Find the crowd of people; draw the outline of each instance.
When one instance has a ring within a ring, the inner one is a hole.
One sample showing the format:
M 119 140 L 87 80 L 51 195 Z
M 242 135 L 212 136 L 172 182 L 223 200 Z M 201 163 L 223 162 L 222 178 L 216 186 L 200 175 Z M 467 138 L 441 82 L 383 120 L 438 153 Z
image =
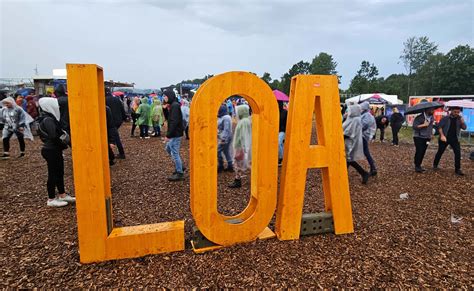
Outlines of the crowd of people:
M 60 207 L 75 202 L 75 198 L 66 192 L 64 184 L 64 164 L 63 151 L 70 146 L 71 134 L 69 123 L 68 98 L 65 87 L 61 84 L 55 88 L 54 97 L 44 97 L 37 99 L 32 96 L 12 98 L 8 97 L 1 100 L 0 115 L 0 126 L 2 130 L 3 152 L 2 159 L 10 158 L 10 139 L 16 136 L 20 149 L 20 158 L 25 157 L 25 138 L 33 138 L 31 126 L 36 124 L 37 131 L 43 143 L 41 154 L 47 163 L 48 177 L 46 185 L 48 195 L 47 206 Z M 172 182 L 184 180 L 185 166 L 180 154 L 182 139 L 189 138 L 189 118 L 191 101 L 178 95 L 172 90 L 165 90 L 162 95 L 114 96 L 109 88 L 105 88 L 105 96 L 107 127 L 107 139 L 109 146 L 109 162 L 111 166 L 115 164 L 115 159 L 127 159 L 119 130 L 125 121 L 132 122 L 130 136 L 134 138 L 137 125 L 139 129 L 139 138 L 143 140 L 163 136 L 166 151 L 174 163 L 174 171 L 167 179 Z M 232 188 L 242 187 L 242 181 L 251 169 L 252 155 L 252 111 L 245 99 L 235 96 L 224 101 L 217 113 L 217 147 L 218 173 L 227 172 L 235 173 L 234 180 L 228 186 Z M 347 166 L 355 168 L 360 175 L 363 184 L 367 184 L 371 177 L 377 176 L 377 169 L 375 161 L 370 152 L 370 144 L 375 140 L 377 130 L 380 130 L 380 140 L 384 142 L 384 131 L 390 125 L 392 132 L 392 146 L 399 146 L 398 134 L 406 118 L 395 108 L 391 117 L 381 115 L 375 118 L 367 101 L 360 104 L 350 105 L 343 113 L 343 129 Z M 466 129 L 466 124 L 460 113 L 460 108 L 450 108 L 450 113 L 439 122 L 438 150 L 433 163 L 433 170 L 438 169 L 440 159 L 448 146 L 453 149 L 455 157 L 455 174 L 464 175 L 461 169 L 461 152 L 458 138 L 460 129 Z M 414 159 L 415 171 L 421 173 L 425 171 L 422 164 L 427 147 L 433 136 L 433 109 L 428 109 L 416 117 L 413 124 L 413 138 L 416 150 Z M 279 110 L 279 130 L 278 165 L 282 165 L 286 129 L 288 104 L 278 100 Z M 367 171 L 358 162 L 366 159 L 370 167 Z

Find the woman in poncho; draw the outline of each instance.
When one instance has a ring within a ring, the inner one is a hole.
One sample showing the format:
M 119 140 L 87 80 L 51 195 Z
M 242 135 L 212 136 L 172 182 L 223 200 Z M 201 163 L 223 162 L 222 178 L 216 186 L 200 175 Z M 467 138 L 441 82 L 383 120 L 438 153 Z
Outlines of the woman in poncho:
M 249 114 L 250 110 L 248 105 L 240 105 L 236 107 L 236 112 L 238 120 L 235 130 L 233 140 L 234 163 L 234 167 L 236 174 L 235 178 L 233 183 L 228 186 L 231 188 L 241 188 L 241 179 L 244 174 L 247 170 L 251 168 L 251 154 L 252 132 L 251 119 L 250 121 Z
M 137 123 L 139 125 L 140 131 L 140 139 L 144 139 L 143 138 L 147 139 L 151 138 L 148 135 L 148 129 L 150 125 L 150 119 L 151 109 L 149 104 L 148 106 L 148 98 L 144 96 L 141 100 L 141 103 L 136 112 L 139 115 Z
M 157 98 L 155 98 L 153 102 L 152 112 L 151 117 L 154 130 L 154 137 L 160 137 L 161 135 L 161 126 L 162 128 L 164 122 L 164 118 L 163 109 L 161 101 Z
M 34 120 L 21 108 L 23 107 L 18 106 L 14 99 L 10 97 L 1 100 L 3 106 L 0 110 L 0 129 L 2 129 L 2 134 L 3 148 L 4 152 L 1 159 L 7 159 L 11 157 L 9 152 L 10 146 L 10 140 L 14 134 L 19 141 L 20 151 L 20 157 L 23 157 L 25 154 L 25 143 L 24 138 L 34 139 L 29 128 L 29 124 Z
M 358 105 L 353 105 L 348 108 L 348 112 L 347 119 L 343 123 L 344 139 L 347 164 L 347 167 L 351 166 L 355 168 L 362 177 L 362 183 L 364 184 L 368 183 L 369 173 L 362 168 L 356 161 L 365 159 L 363 148 L 361 114 L 361 107 Z

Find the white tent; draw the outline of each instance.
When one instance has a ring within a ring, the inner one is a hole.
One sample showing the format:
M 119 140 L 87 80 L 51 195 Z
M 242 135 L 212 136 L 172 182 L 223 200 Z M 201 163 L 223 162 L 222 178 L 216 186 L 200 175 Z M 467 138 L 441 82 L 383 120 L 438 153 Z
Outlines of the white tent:
M 357 104 L 362 102 L 368 99 L 374 98 L 375 99 L 382 99 L 386 101 L 390 104 L 396 105 L 397 104 L 403 104 L 403 101 L 398 99 L 398 95 L 389 95 L 382 93 L 372 93 L 370 94 L 363 94 L 346 99 L 345 102 L 347 104 Z

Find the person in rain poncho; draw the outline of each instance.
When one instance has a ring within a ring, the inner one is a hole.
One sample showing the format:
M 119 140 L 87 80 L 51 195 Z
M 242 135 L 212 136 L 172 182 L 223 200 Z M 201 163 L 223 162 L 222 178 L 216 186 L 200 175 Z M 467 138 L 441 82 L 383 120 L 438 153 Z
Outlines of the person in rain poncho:
M 348 108 L 348 112 L 346 120 L 343 123 L 343 128 L 345 148 L 347 164 L 347 167 L 351 166 L 355 168 L 362 178 L 362 183 L 367 184 L 369 177 L 369 173 L 362 168 L 356 161 L 364 159 L 363 144 L 362 128 L 361 115 L 361 107 L 358 105 L 353 105 Z
M 153 102 L 152 112 L 151 117 L 152 115 L 152 120 L 154 131 L 154 137 L 160 137 L 161 135 L 161 127 L 163 126 L 164 122 L 164 118 L 163 109 L 161 101 L 157 98 L 155 98 Z
M 148 134 L 148 129 L 150 125 L 150 117 L 151 109 L 149 105 L 148 104 L 148 98 L 144 96 L 141 100 L 141 103 L 136 112 L 139 115 L 137 123 L 139 125 L 140 131 L 140 138 L 143 139 L 143 138 L 148 139 L 150 138 Z
M 39 100 L 40 111 L 39 124 L 38 130 L 43 144 L 41 151 L 42 157 L 46 160 L 47 164 L 48 174 L 47 187 L 48 195 L 47 206 L 52 207 L 62 207 L 75 202 L 75 198 L 65 193 L 64 178 L 64 167 L 63 150 L 68 147 L 63 144 L 60 138 L 62 131 L 60 123 L 60 112 L 58 100 L 54 98 L 44 97 Z M 58 195 L 55 194 L 56 187 L 58 191 Z
M 218 172 L 224 172 L 222 171 L 230 172 L 234 172 L 233 161 L 230 148 L 232 140 L 232 118 L 229 116 L 228 111 L 226 104 L 222 104 L 218 112 Z M 225 158 L 227 163 L 227 168 L 224 168 L 224 163 L 223 154 Z
M 140 98 L 136 97 L 134 97 L 131 103 L 131 114 L 132 124 L 131 133 L 131 137 L 134 137 L 134 133 L 136 128 L 139 115 L 137 112 L 140 104 Z
M 228 186 L 231 188 L 241 188 L 241 179 L 243 175 L 247 170 L 251 168 L 251 154 L 252 132 L 252 128 L 251 121 L 249 115 L 250 110 L 248 105 L 240 105 L 236 107 L 236 112 L 238 120 L 235 130 L 233 140 L 234 166 L 236 171 L 236 175 L 233 183 Z
M 189 122 L 190 108 L 189 101 L 185 99 L 183 99 L 182 102 L 181 110 L 183 117 L 184 132 L 185 132 L 186 139 L 189 139 Z
M 370 152 L 369 143 L 372 139 L 375 134 L 377 128 L 375 119 L 372 115 L 370 111 L 370 105 L 367 101 L 360 104 L 362 112 L 361 118 L 362 128 L 363 144 L 363 148 L 364 154 L 370 166 L 370 176 L 377 176 L 377 171 L 376 167 L 375 162 Z
M 14 99 L 9 96 L 1 101 L 3 106 L 0 112 L 0 129 L 2 129 L 2 134 L 3 148 L 4 152 L 1 159 L 8 159 L 10 156 L 9 149 L 10 151 L 10 140 L 14 134 L 19 141 L 20 151 L 20 157 L 24 156 L 26 147 L 24 139 L 25 137 L 33 140 L 33 137 L 29 128 L 29 124 L 34 121 L 20 106 L 18 106 Z

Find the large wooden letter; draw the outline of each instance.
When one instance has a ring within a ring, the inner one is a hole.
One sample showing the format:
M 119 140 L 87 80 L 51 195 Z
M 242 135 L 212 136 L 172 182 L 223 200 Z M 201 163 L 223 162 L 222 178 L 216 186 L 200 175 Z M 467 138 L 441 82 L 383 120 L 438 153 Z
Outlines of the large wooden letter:
M 112 210 L 106 122 L 103 73 L 102 68 L 95 65 L 73 64 L 67 64 L 70 122 L 72 141 L 72 148 L 74 179 L 76 199 L 80 262 L 87 263 L 115 259 L 137 257 L 152 254 L 182 250 L 184 249 L 184 222 L 180 221 L 118 228 L 113 228 Z
M 270 88 L 259 78 L 249 73 L 243 72 L 230 72 L 213 77 L 205 82 L 193 98 L 190 116 L 191 150 L 190 148 L 191 164 L 191 209 L 197 226 L 205 237 L 215 243 L 224 246 L 254 240 L 265 229 L 272 217 L 276 208 L 277 174 L 278 127 L 279 122 L 277 102 Z M 217 115 L 218 109 L 224 100 L 233 95 L 238 95 L 246 98 L 252 109 L 252 162 L 251 185 L 251 199 L 246 209 L 238 215 L 231 217 L 220 214 L 217 209 Z M 228 221 L 232 219 L 239 222 L 234 224 Z
M 326 211 L 333 211 L 335 234 L 353 233 L 353 227 L 352 214 L 344 147 L 337 76 L 309 75 L 299 75 L 292 78 L 291 85 L 289 115 L 287 126 L 282 173 L 276 220 L 276 232 L 279 240 L 299 239 L 307 171 L 308 168 L 321 168 Z M 310 145 L 313 112 L 316 116 L 318 145 Z

